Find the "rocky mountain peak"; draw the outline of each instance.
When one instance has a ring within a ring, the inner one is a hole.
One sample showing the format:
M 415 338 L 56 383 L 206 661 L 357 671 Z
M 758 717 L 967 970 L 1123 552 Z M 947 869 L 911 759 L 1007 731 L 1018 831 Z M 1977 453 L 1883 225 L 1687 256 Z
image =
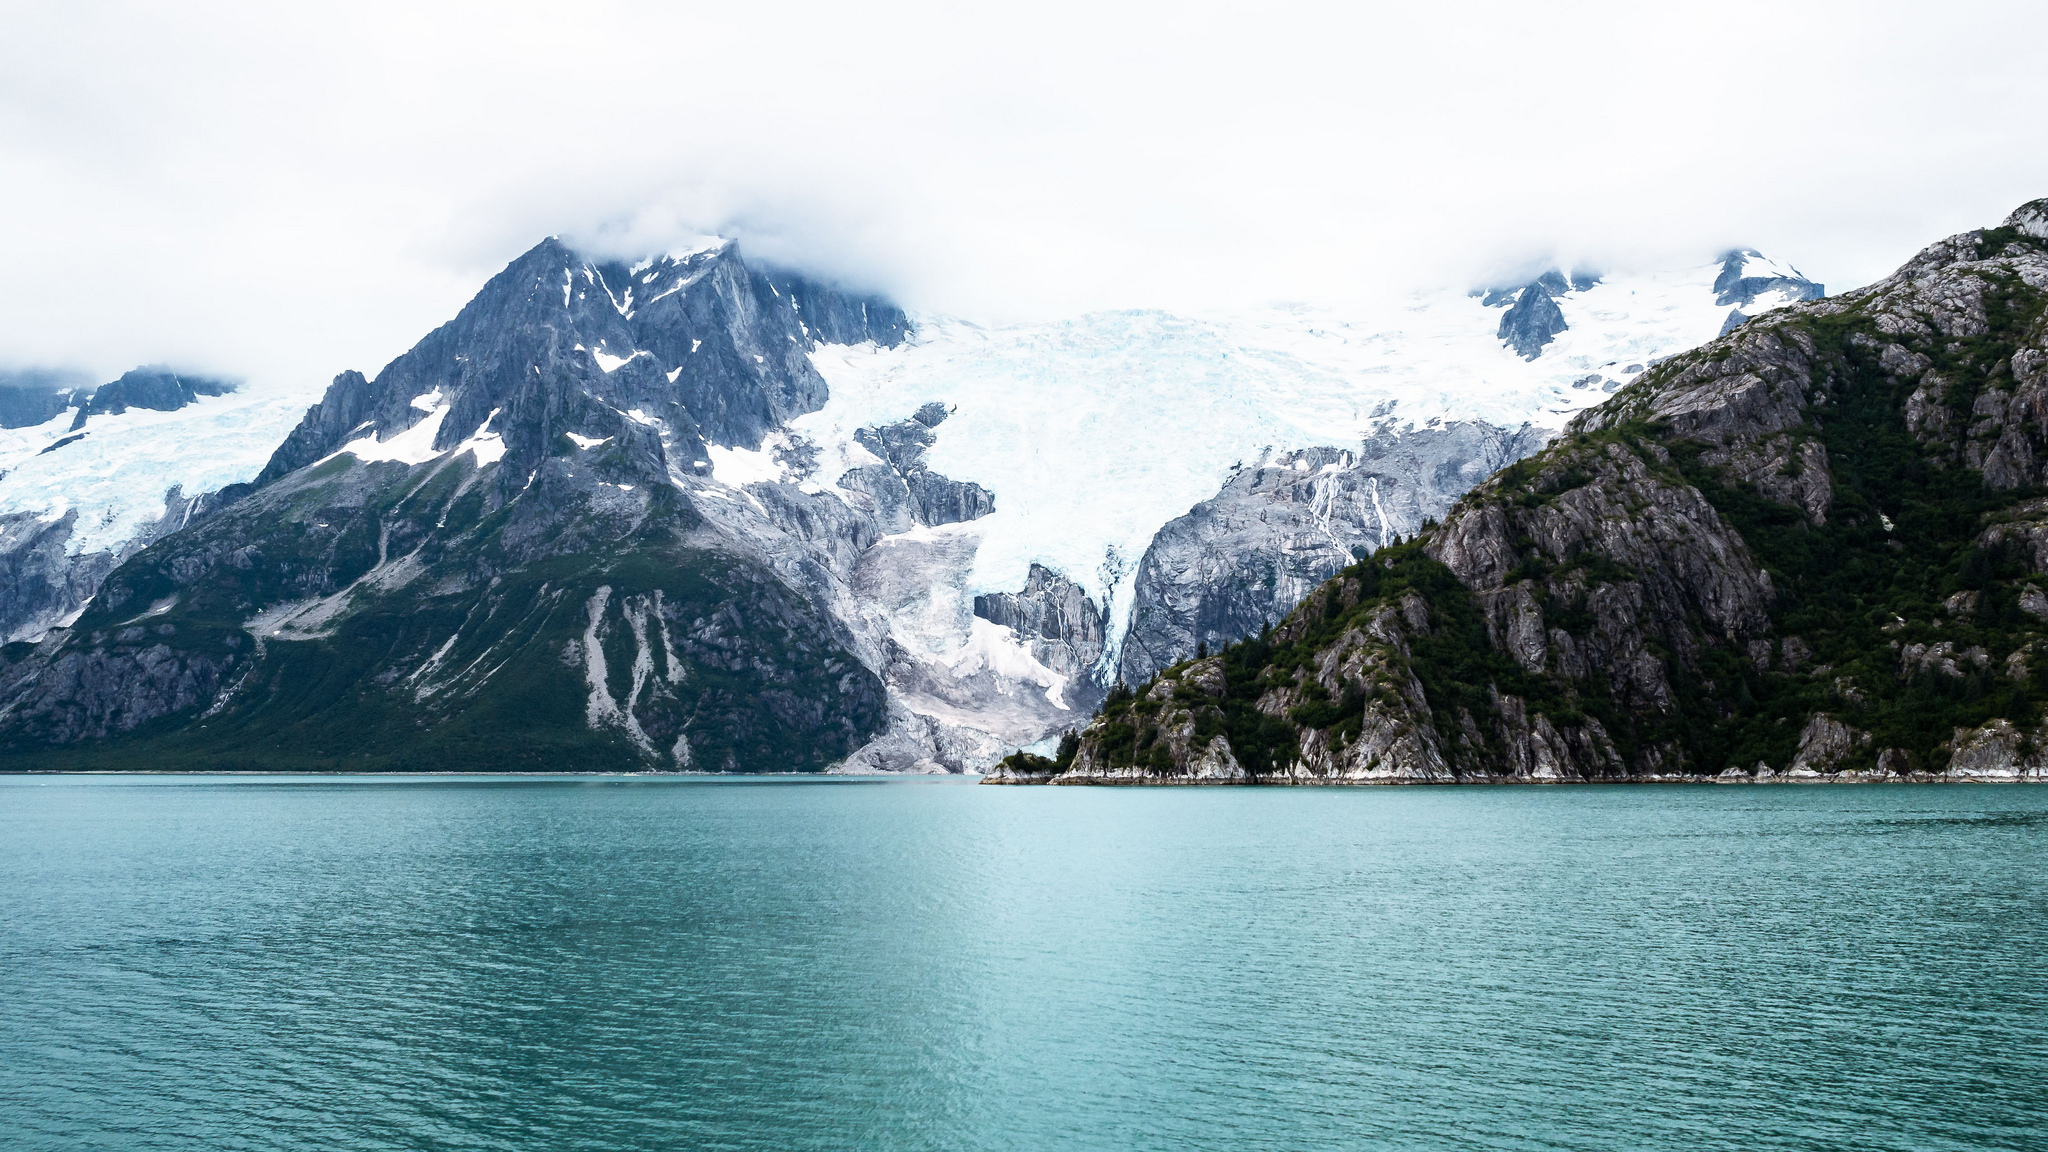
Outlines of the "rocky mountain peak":
M 559 239 L 549 237 L 493 277 L 459 314 L 370 379 L 344 372 L 276 454 L 257 483 L 264 484 L 354 443 L 367 455 L 416 457 L 472 445 L 507 462 L 501 483 L 516 486 L 563 444 L 638 443 L 649 483 L 708 470 L 708 446 L 756 448 L 772 429 L 823 404 L 828 390 L 807 356 L 820 342 L 900 344 L 910 329 L 903 311 L 879 297 L 851 294 L 787 271 L 750 265 L 734 241 L 632 262 L 586 258 Z
M 2037 240 L 2048 240 L 2048 198 L 2031 201 L 2021 206 L 2006 218 L 2001 226 Z
M 1824 295 L 1823 285 L 1810 281 L 1794 267 L 1769 259 L 1752 248 L 1727 251 L 1721 258 L 1722 268 L 1713 285 L 1717 304 L 1752 309 L 1759 297 L 1775 293 L 1780 303 L 1817 299 Z
M 131 407 L 174 412 L 202 396 L 221 396 L 236 389 L 237 381 L 177 372 L 164 365 L 153 365 L 130 370 L 114 381 L 99 387 L 79 409 L 71 427 L 73 431 L 83 428 L 91 415 L 124 413 Z
M 0 371 L 0 428 L 23 428 L 41 424 L 53 419 L 74 404 L 77 397 L 91 393 L 91 377 L 76 371 L 31 368 Z
M 1522 286 L 1489 288 L 1482 294 L 1482 303 L 1489 307 L 1507 307 L 1498 329 L 1498 339 L 1525 359 L 1533 360 L 1540 356 L 1544 347 L 1569 326 L 1556 302 L 1557 298 L 1589 289 L 1601 282 L 1601 274 L 1585 269 L 1574 269 L 1568 272 L 1553 267 Z
M 1524 287 L 1513 304 L 1501 318 L 1497 338 L 1525 359 L 1533 360 L 1541 355 L 1543 347 L 1569 327 L 1548 286 L 1539 281 Z

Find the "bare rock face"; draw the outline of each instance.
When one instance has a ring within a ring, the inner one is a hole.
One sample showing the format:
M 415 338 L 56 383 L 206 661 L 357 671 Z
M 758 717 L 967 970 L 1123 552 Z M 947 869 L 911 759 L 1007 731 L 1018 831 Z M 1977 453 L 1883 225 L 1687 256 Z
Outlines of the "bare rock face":
M 1039 564 L 1032 564 L 1025 587 L 1019 592 L 976 595 L 973 607 L 974 616 L 1011 629 L 1025 643 L 1033 658 L 1066 677 L 1087 681 L 1104 655 L 1106 640 L 1106 615 L 1076 582 Z M 1086 706 L 1091 707 L 1099 700 L 1089 699 Z
M 72 557 L 65 548 L 76 526 L 78 511 L 74 508 L 57 520 L 46 522 L 33 513 L 23 512 L 0 516 L 0 630 L 0 640 L 9 643 L 37 640 L 81 610 L 113 565 L 113 555 L 102 552 L 89 557 Z
M 2048 731 L 2025 733 L 2009 721 L 2000 718 L 1972 730 L 1956 729 L 1952 743 L 1954 750 L 1946 776 L 1963 780 L 2048 779 L 2048 752 L 2044 752 L 2042 740 Z
M 1871 742 L 1870 734 L 1850 727 L 1824 714 L 1815 714 L 1801 734 L 1798 750 L 1787 771 L 1787 775 L 1793 777 L 1816 777 L 1836 768 L 1855 751 Z
M 73 430 L 84 427 L 91 415 L 123 413 L 132 407 L 172 412 L 192 403 L 200 396 L 220 396 L 236 389 L 236 381 L 176 372 L 161 364 L 134 369 L 94 391 L 89 400 L 80 405 L 72 426 Z
M 0 428 L 20 428 L 43 424 L 55 418 L 90 394 L 92 382 L 90 377 L 75 371 L 30 368 L 26 369 L 0 369 Z
M 994 511 L 994 495 L 978 484 L 956 481 L 927 469 L 924 455 L 937 439 L 933 430 L 950 414 L 942 404 L 932 403 L 921 408 L 912 418 L 892 425 L 862 429 L 855 435 L 858 442 L 885 462 L 851 470 L 838 481 L 840 488 L 863 495 L 885 533 L 901 532 L 917 526 L 933 527 L 975 520 Z
M 1136 684 L 1205 647 L 1217 651 L 1282 618 L 1312 590 L 1361 555 L 1418 531 L 1426 521 L 1443 516 L 1457 499 L 1489 473 L 1542 447 L 1542 435 L 1529 427 L 1504 429 L 1481 423 L 1456 423 L 1426 428 L 1387 428 L 1355 447 L 1310 449 L 1282 454 L 1237 472 L 1214 497 L 1160 528 L 1139 564 L 1134 581 L 1132 618 L 1119 657 L 1118 677 Z
M 36 642 L 75 619 L 95 595 L 106 577 L 125 559 L 173 531 L 187 526 L 220 505 L 218 493 L 188 497 L 175 485 L 165 495 L 163 516 L 145 525 L 117 548 L 74 552 L 70 550 L 79 517 L 76 508 L 47 523 L 32 513 L 0 514 L 0 643 Z
M 1997 227 L 1939 241 L 1880 284 L 1835 298 L 1731 275 L 1728 294 L 1797 290 L 1808 299 L 1749 321 L 1710 344 L 1657 365 L 1538 454 L 1500 469 L 1412 542 L 1379 547 L 1309 594 L 1285 621 L 1204 661 L 1172 663 L 1131 693 L 1112 693 L 1059 781 L 1193 781 L 1221 739 L 1240 768 L 1260 782 L 1969 779 L 2041 777 L 2048 737 L 2032 701 L 2048 696 L 2039 668 L 2048 645 L 2048 504 L 2029 494 L 2048 478 L 2048 201 L 2037 200 Z
M 1543 348 L 1568 327 L 1561 310 L 1553 298 L 1549 286 L 1539 281 L 1522 289 L 1514 304 L 1502 315 L 1497 338 L 1525 359 L 1533 360 L 1540 356 Z

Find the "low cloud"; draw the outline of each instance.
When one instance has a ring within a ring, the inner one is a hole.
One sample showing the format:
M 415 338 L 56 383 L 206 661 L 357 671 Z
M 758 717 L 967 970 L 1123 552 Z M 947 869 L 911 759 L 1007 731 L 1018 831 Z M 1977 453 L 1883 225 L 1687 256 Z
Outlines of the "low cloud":
M 344 6 L 72 4 L 14 13 L 0 55 L 0 223 L 13 272 L 0 287 L 0 362 L 80 364 L 106 379 L 137 363 L 171 360 L 308 388 L 347 366 L 373 371 L 459 307 L 482 279 L 546 234 L 618 251 L 661 247 L 705 230 L 739 234 L 752 251 L 928 308 L 998 320 L 1102 307 L 1198 308 L 1276 299 L 1349 300 L 1427 284 L 1472 284 L 1539 260 L 1616 268 L 1703 258 L 1735 244 L 1764 248 L 1838 289 L 1877 278 L 1931 238 L 1988 222 L 2048 188 L 2039 122 L 2048 75 L 2017 50 L 2048 31 L 2039 5 L 1858 3 L 1303 5 L 747 5 L 371 3 Z

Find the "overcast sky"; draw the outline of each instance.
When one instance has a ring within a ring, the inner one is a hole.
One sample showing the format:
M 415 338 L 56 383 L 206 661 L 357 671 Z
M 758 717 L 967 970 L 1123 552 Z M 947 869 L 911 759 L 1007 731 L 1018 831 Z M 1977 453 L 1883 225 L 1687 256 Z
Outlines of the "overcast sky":
M 1837 288 L 1876 279 L 1931 238 L 1996 221 L 2020 201 L 2048 194 L 2048 71 L 2039 58 L 2048 4 L 1931 2 L 1128 4 L 799 3 L 520 3 L 166 4 L 0 1 L 0 363 L 78 364 L 104 376 L 160 358 L 304 386 L 348 366 L 374 371 L 456 310 L 486 276 L 550 232 L 623 251 L 710 229 L 743 236 L 751 250 L 890 292 L 907 305 L 999 321 L 1101 307 L 1195 308 L 1282 299 L 1337 302 L 1425 284 L 1468 284 L 1547 256 L 1624 267 L 1696 261 L 1734 244 L 1757 246 Z

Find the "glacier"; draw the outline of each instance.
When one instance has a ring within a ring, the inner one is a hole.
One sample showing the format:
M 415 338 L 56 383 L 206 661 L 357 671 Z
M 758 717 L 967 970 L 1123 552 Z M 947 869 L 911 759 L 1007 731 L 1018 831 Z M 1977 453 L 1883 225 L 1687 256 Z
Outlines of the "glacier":
M 1110 684 L 1255 628 L 1362 549 L 1413 532 L 1498 464 L 1540 446 L 1556 429 L 1663 358 L 1700 344 L 1743 318 L 1821 292 L 1789 266 L 1746 249 L 1675 271 L 1546 277 L 1513 290 L 1420 292 L 1377 307 L 1286 304 L 1214 312 L 1114 311 L 996 326 L 940 314 L 912 315 L 895 342 L 831 342 L 849 326 L 763 282 L 794 328 L 767 340 L 735 327 L 734 371 L 797 374 L 768 410 L 669 408 L 658 418 L 626 398 L 591 409 L 592 424 L 560 433 L 581 452 L 651 428 L 672 460 L 667 479 L 725 536 L 821 605 L 888 689 L 888 729 L 841 764 L 841 770 L 974 770 L 1017 746 L 1042 744 L 1082 721 Z M 346 452 L 361 461 L 417 465 L 467 450 L 478 470 L 500 467 L 516 434 L 484 400 L 412 388 L 297 445 L 315 389 L 258 385 L 171 411 L 93 415 L 76 440 L 63 418 L 0 433 L 0 567 L 37 565 L 66 592 L 0 608 L 7 640 L 32 640 L 69 623 L 114 565 L 203 509 L 200 497 Z M 671 392 L 705 340 L 646 327 L 643 319 L 738 257 L 727 242 L 707 238 L 697 249 L 604 272 L 563 249 L 544 294 L 561 293 L 562 325 L 619 397 Z M 1518 293 L 1542 290 L 1565 324 L 1528 357 L 1501 340 L 1503 309 Z M 469 359 L 453 354 L 448 380 L 468 380 Z M 329 405 L 353 394 L 339 377 Z
M 830 392 L 823 408 L 788 421 L 788 439 L 815 447 L 820 465 L 799 484 L 810 493 L 834 491 L 833 478 L 876 459 L 856 438 L 860 430 L 900 421 L 932 401 L 949 410 L 926 461 L 933 470 L 994 492 L 995 511 L 948 531 L 974 541 L 973 562 L 945 599 L 954 605 L 1023 587 L 1034 565 L 1060 573 L 1081 586 L 1106 615 L 1107 640 L 1096 679 L 1110 682 L 1135 607 L 1133 571 L 1162 528 L 1244 472 L 1311 448 L 1358 446 L 1463 422 L 1534 431 L 1526 450 L 1659 360 L 1715 337 L 1728 314 L 1715 286 L 1737 260 L 1744 275 L 1757 265 L 1755 254 L 1732 254 L 1723 260 L 1668 272 L 1612 276 L 1555 297 L 1569 326 L 1533 360 L 1525 360 L 1495 337 L 1501 308 L 1458 290 L 1421 293 L 1380 309 L 1345 310 L 1301 304 L 1193 316 L 1146 310 L 1103 312 L 1048 322 L 992 327 L 946 316 L 915 316 L 912 337 L 896 347 L 827 345 L 811 355 Z M 946 662 L 985 642 L 965 612 L 927 612 L 890 621 L 898 643 Z M 714 452 L 717 478 L 738 486 L 789 479 L 766 445 L 759 453 Z M 1422 517 L 1414 510 L 1391 524 L 1384 506 L 1375 508 L 1377 538 L 1413 533 Z M 1745 302 L 1755 313 L 1789 302 L 1793 294 L 1778 291 Z M 1062 686 L 1055 698 L 1086 699 Z

